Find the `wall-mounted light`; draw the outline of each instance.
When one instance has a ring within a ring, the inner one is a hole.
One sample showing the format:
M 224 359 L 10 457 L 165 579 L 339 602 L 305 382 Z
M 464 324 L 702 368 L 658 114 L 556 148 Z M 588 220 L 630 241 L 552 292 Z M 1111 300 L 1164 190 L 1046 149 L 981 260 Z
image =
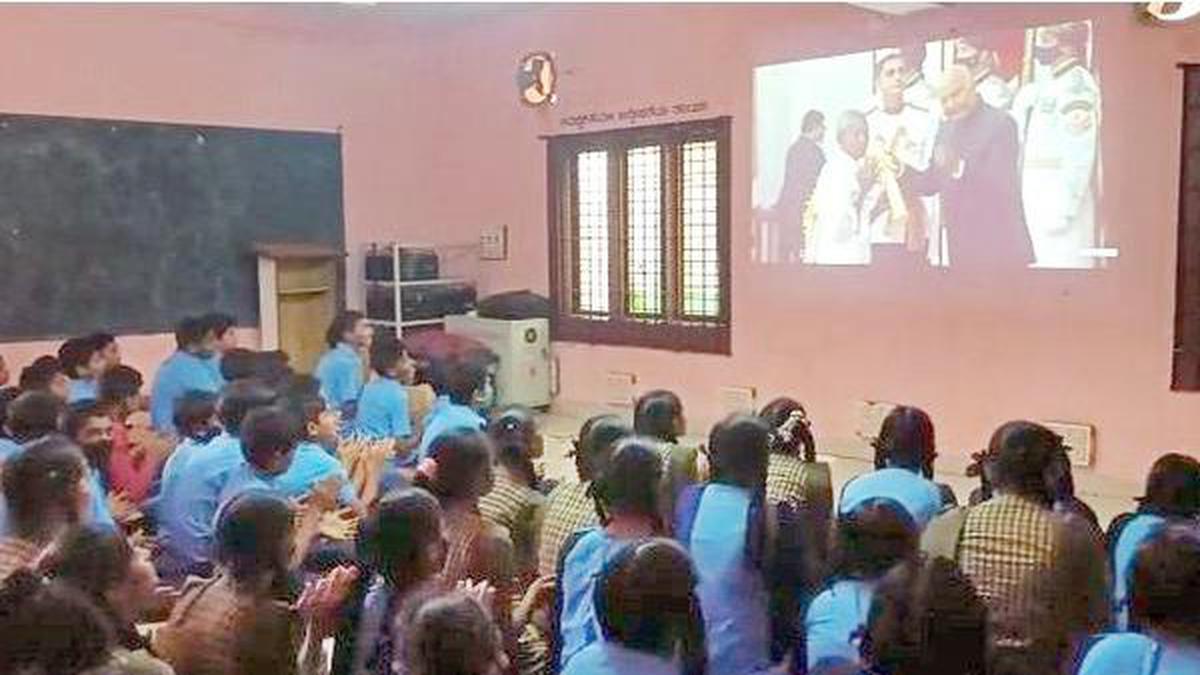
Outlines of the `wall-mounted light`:
M 1141 17 L 1150 22 L 1160 25 L 1175 25 L 1195 19 L 1200 15 L 1200 0 L 1185 0 L 1178 2 L 1151 2 L 1139 4 L 1136 10 Z

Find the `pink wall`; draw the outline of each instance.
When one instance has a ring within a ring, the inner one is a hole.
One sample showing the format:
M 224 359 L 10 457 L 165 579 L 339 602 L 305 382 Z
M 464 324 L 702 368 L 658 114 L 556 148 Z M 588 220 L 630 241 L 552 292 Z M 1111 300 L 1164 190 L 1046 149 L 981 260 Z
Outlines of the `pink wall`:
M 965 6 L 893 21 L 833 5 L 581 5 L 525 7 L 6 7 L 0 10 L 0 87 L 9 111 L 296 128 L 343 129 L 349 245 L 380 238 L 449 243 L 471 241 L 486 224 L 509 225 L 511 260 L 481 265 L 483 290 L 547 287 L 544 134 L 561 133 L 560 118 L 574 114 L 700 100 L 733 119 L 733 354 L 730 358 L 559 343 L 563 401 L 602 401 L 606 370 L 635 371 L 641 388 L 669 386 L 683 393 L 696 429 L 718 414 L 717 385 L 753 385 L 762 399 L 786 392 L 806 401 L 823 437 L 834 442 L 852 437 L 856 401 L 866 398 L 912 402 L 934 414 L 943 455 L 977 449 L 996 424 L 1013 416 L 1093 422 L 1098 428 L 1098 473 L 1136 479 L 1162 450 L 1196 448 L 1200 398 L 1168 390 L 1173 309 L 1174 241 L 1180 95 L 1177 61 L 1200 60 L 1200 26 L 1161 31 L 1136 24 L 1128 6 Z M 918 34 L 1010 27 L 1084 16 L 1097 18 L 1104 91 L 1105 208 L 1122 250 L 1111 269 L 1091 273 L 1031 272 L 1012 279 L 980 279 L 965 270 L 908 272 L 877 266 L 865 269 L 784 269 L 759 266 L 750 260 L 751 70 L 758 64 L 875 46 Z M 552 110 L 532 111 L 517 104 L 512 73 L 521 54 L 542 48 L 556 52 L 562 73 L 560 104 Z M 133 363 L 149 369 L 170 347 L 163 337 L 125 341 Z

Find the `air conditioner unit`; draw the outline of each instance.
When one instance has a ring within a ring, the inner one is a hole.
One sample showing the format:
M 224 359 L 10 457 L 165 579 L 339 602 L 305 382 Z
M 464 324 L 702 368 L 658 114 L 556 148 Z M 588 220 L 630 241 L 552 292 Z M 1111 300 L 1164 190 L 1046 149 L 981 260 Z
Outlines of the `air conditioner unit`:
M 486 319 L 470 314 L 445 317 L 445 332 L 472 338 L 488 346 L 500 358 L 495 377 L 497 405 L 522 405 L 532 407 L 548 407 L 551 402 L 552 372 L 548 320 L 543 318 L 518 320 Z

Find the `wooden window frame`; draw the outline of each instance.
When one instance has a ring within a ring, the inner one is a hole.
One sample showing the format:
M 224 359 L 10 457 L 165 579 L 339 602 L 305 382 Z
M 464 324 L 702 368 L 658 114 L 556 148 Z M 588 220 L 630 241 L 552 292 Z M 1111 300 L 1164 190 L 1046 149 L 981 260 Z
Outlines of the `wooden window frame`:
M 730 251 L 731 117 L 713 119 L 549 137 L 547 147 L 547 193 L 552 340 L 627 346 L 728 355 L 730 351 L 731 297 Z M 697 319 L 682 316 L 682 232 L 681 145 L 697 141 L 717 142 L 717 240 L 719 304 L 716 318 Z M 627 271 L 625 242 L 627 229 L 625 154 L 628 149 L 653 144 L 662 146 L 662 265 L 663 319 L 630 314 L 626 302 Z M 575 311 L 576 271 L 572 247 L 578 236 L 567 236 L 563 229 L 576 227 L 574 190 L 575 155 L 590 150 L 608 151 L 608 225 L 609 231 L 608 314 L 591 318 Z
M 1200 146 L 1200 64 L 1180 64 L 1183 80 L 1183 104 L 1182 108 L 1180 177 L 1178 211 L 1174 341 L 1172 356 L 1172 391 L 1200 392 L 1200 154 L 1197 150 Z

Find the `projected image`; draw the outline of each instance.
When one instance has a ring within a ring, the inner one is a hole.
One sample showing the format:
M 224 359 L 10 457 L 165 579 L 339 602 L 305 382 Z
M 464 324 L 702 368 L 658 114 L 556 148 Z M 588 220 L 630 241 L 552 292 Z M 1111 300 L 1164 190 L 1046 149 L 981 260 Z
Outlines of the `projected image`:
M 1093 25 L 1082 21 L 982 34 L 759 67 L 755 71 L 755 258 L 761 262 L 824 265 L 866 265 L 890 257 L 928 265 L 979 268 L 1093 268 L 1117 254 L 1097 217 L 1101 91 L 1094 67 Z

